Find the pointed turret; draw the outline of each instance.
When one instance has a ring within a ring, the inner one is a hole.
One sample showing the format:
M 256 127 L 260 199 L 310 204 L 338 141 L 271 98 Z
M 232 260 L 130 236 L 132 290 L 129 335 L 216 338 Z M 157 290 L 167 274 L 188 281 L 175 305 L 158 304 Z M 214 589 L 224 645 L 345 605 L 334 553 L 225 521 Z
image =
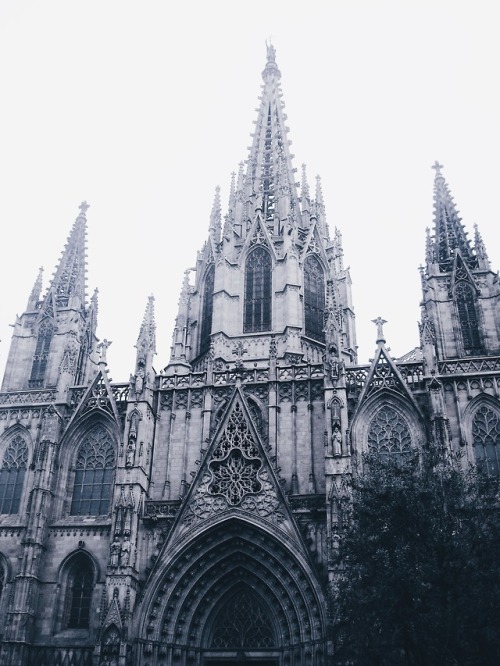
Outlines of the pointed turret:
M 497 304 L 500 300 L 500 290 L 498 278 L 491 270 L 484 244 L 476 225 L 474 243 L 469 240 L 441 171 L 442 166 L 436 161 L 432 168 L 436 171 L 434 182 L 434 236 L 426 229 L 426 267 L 421 272 L 423 297 L 420 327 L 421 341 L 426 367 L 429 371 L 439 369 L 439 362 L 449 359 L 496 354 L 500 353 L 500 317 Z
M 88 359 L 95 351 L 95 306 L 85 308 L 86 268 L 86 212 L 89 206 L 84 201 L 80 206 L 80 212 L 73 225 L 50 285 L 45 295 L 41 298 L 43 268 L 40 270 L 29 298 L 26 312 L 18 318 L 15 326 L 4 378 L 3 387 L 10 390 L 56 387 L 62 397 L 72 384 L 83 382 L 88 379 Z
M 432 168 L 435 170 L 434 191 L 434 255 L 438 262 L 440 271 L 445 272 L 451 270 L 456 252 L 460 252 L 463 259 L 470 268 L 475 268 L 478 263 L 460 218 L 447 184 L 441 172 L 442 166 L 436 161 Z
M 154 295 L 149 295 L 148 301 L 142 323 L 140 329 L 136 347 L 137 349 L 135 375 L 131 377 L 132 392 L 137 400 L 142 395 L 148 378 L 154 376 L 153 363 L 153 358 L 156 351 L 156 327 L 154 313 Z
M 179 302 L 179 306 L 175 324 L 172 342 L 170 362 L 164 371 L 168 372 L 178 372 L 179 366 L 185 367 L 186 372 L 190 367 L 188 360 L 190 355 L 189 307 L 191 291 L 191 287 L 189 281 L 189 270 L 185 271 Z
M 80 204 L 80 213 L 76 219 L 67 241 L 50 287 L 56 297 L 58 305 L 67 306 L 70 298 L 75 296 L 79 297 L 81 304 L 85 304 L 86 270 L 86 213 L 89 205 L 85 201 Z
M 209 228 L 210 236 L 212 240 L 214 245 L 214 250 L 216 246 L 217 247 L 221 237 L 221 209 L 220 188 L 218 185 L 215 190 L 215 194 L 210 219 L 210 224 Z
M 35 311 L 40 300 L 43 282 L 43 267 L 39 267 L 39 271 L 32 290 L 29 298 L 26 310 L 29 311 Z

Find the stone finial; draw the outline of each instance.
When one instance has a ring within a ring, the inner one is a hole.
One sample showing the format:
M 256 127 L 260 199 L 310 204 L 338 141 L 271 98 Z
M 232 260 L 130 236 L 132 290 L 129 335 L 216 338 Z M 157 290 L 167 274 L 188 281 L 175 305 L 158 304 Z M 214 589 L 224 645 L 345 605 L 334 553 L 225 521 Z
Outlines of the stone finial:
M 383 325 L 388 322 L 382 318 L 380 316 L 373 320 L 372 319 L 372 323 L 374 323 L 377 327 L 377 338 L 376 343 L 378 344 L 382 344 L 386 342 L 383 330 Z

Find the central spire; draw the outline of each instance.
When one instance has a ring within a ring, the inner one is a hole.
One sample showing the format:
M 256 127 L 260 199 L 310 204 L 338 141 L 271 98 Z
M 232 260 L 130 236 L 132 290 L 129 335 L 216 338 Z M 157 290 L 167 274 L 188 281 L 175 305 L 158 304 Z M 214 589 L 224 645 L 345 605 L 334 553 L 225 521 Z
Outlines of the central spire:
M 86 243 L 86 214 L 89 204 L 84 201 L 79 206 L 80 212 L 74 223 L 52 281 L 51 288 L 56 297 L 58 304 L 63 306 L 68 305 L 68 299 L 73 296 L 79 296 L 81 304 L 85 303 Z
M 276 62 L 276 53 L 274 47 L 268 43 L 266 65 L 262 73 L 263 83 L 255 130 L 248 160 L 245 182 L 248 194 L 255 203 L 255 210 L 260 209 L 264 219 L 272 232 L 277 233 L 279 226 L 278 221 L 294 216 L 299 209 L 295 186 L 294 169 L 292 165 L 292 156 L 289 150 L 290 142 L 287 137 L 288 129 L 285 124 L 286 118 L 280 85 L 281 74 Z

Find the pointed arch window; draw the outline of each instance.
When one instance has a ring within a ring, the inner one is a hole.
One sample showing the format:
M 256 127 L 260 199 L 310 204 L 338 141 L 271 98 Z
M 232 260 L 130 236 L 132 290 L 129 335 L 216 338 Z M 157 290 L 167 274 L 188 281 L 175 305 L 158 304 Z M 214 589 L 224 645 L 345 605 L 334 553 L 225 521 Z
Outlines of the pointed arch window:
M 411 452 L 411 439 L 410 430 L 406 421 L 396 410 L 385 404 L 374 416 L 370 424 L 368 434 L 368 443 L 369 451 L 384 457 L 401 457 Z
M 276 643 L 271 619 L 267 610 L 256 596 L 245 589 L 241 589 L 225 603 L 217 615 L 212 632 L 211 643 L 211 648 L 228 648 L 236 649 L 245 648 L 250 649 L 274 647 Z
M 455 297 L 461 334 L 464 350 L 467 355 L 481 354 L 482 348 L 479 331 L 475 300 L 475 292 L 473 287 L 469 282 L 461 281 L 455 285 Z
M 49 352 L 54 330 L 53 321 L 45 319 L 40 325 L 38 332 L 37 340 L 29 383 L 29 388 L 34 388 L 43 386 L 48 359 Z
M 314 339 L 324 342 L 324 331 L 325 291 L 324 272 L 320 262 L 317 257 L 313 255 L 309 255 L 304 262 L 304 307 L 305 329 L 305 335 Z
M 493 476 L 500 476 L 500 419 L 498 414 L 486 405 L 482 405 L 474 415 L 472 423 L 472 430 L 474 449 L 476 461 L 486 468 L 488 475 Z
M 261 247 L 257 247 L 249 253 L 246 263 L 245 274 L 244 332 L 247 333 L 269 331 L 271 328 L 271 292 L 272 288 L 271 273 L 271 258 L 268 251 Z
M 200 354 L 208 351 L 210 344 L 210 338 L 212 326 L 213 310 L 213 298 L 214 288 L 215 268 L 213 264 L 206 273 L 205 278 L 203 292 L 203 300 L 200 337 Z
M 90 613 L 91 603 L 94 586 L 94 570 L 91 562 L 87 556 L 83 555 L 79 555 L 73 558 L 68 570 L 64 610 L 63 629 L 88 629 L 90 622 Z
M 105 428 L 101 426 L 95 426 L 86 436 L 78 451 L 72 501 L 70 515 L 106 515 L 109 511 L 115 462 L 114 444 Z
M 10 442 L 5 452 L 0 473 L 0 514 L 18 514 L 28 459 L 28 449 L 25 440 L 21 435 L 16 435 Z

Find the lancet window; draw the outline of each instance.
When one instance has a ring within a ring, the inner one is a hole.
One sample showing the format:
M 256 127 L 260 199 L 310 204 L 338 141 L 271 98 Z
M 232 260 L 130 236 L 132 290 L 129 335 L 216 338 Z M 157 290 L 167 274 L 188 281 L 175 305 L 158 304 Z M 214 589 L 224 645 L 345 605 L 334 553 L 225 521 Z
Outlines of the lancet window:
M 269 331 L 271 328 L 271 292 L 272 288 L 271 271 L 271 258 L 267 250 L 261 247 L 257 247 L 249 253 L 246 263 L 245 276 L 244 332 L 248 333 L 264 331 Z
M 215 267 L 212 265 L 208 270 L 205 276 L 203 292 L 203 300 L 200 337 L 200 354 L 205 352 L 209 349 L 210 343 L 210 338 L 212 326 L 213 310 L 213 297 L 214 287 Z
M 111 495 L 115 463 L 115 457 L 114 444 L 105 428 L 99 425 L 88 432 L 78 451 L 70 515 L 103 515 L 108 514 Z
M 211 648 L 229 648 L 236 649 L 245 648 L 250 649 L 274 647 L 276 643 L 271 618 L 261 602 L 254 595 L 243 589 L 229 599 L 219 612 L 216 618 L 212 635 Z
M 49 352 L 54 330 L 52 321 L 48 320 L 44 320 L 39 327 L 36 345 L 29 384 L 30 388 L 34 388 L 43 386 L 44 379 L 46 370 Z
M 498 414 L 486 405 L 482 405 L 475 414 L 472 421 L 472 431 L 474 448 L 476 461 L 480 464 L 484 465 L 487 471 L 490 476 L 500 476 L 500 419 Z
M 16 435 L 10 442 L 5 452 L 0 473 L 0 514 L 18 514 L 28 459 L 28 449 L 25 441 L 21 435 Z
M 93 589 L 94 589 L 94 572 L 92 564 L 87 556 L 83 555 L 79 555 L 74 557 L 69 567 L 67 578 L 63 624 L 63 629 L 88 629 L 90 621 L 90 612 Z
M 324 330 L 325 292 L 324 271 L 318 259 L 313 255 L 309 255 L 304 262 L 304 304 L 305 326 L 305 335 L 320 341 L 324 341 Z
M 369 451 L 384 457 L 400 457 L 411 452 L 411 437 L 409 428 L 407 423 L 395 409 L 386 405 L 376 413 L 371 422 L 368 433 L 368 443 Z
M 477 317 L 474 288 L 470 283 L 463 281 L 459 281 L 455 288 L 455 296 L 460 328 L 464 350 L 467 355 L 471 355 L 480 354 L 482 350 Z

